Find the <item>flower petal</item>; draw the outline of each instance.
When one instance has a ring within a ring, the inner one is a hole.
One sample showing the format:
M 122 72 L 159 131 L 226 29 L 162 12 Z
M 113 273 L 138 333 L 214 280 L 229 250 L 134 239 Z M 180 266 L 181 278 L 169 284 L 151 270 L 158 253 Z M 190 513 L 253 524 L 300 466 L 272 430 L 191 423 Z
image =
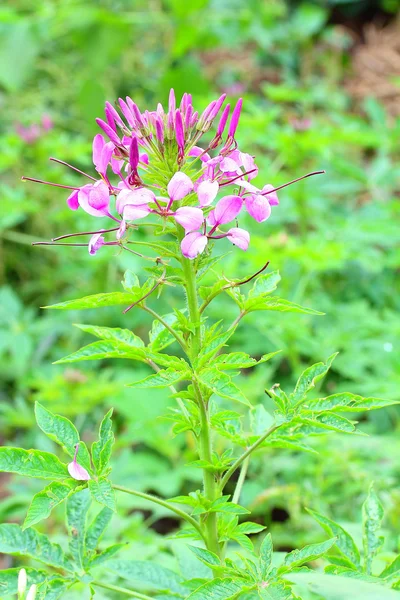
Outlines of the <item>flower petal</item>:
M 266 197 L 259 194 L 252 194 L 245 198 L 245 202 L 246 208 L 251 217 L 253 217 L 258 223 L 262 222 L 266 220 L 270 217 L 271 213 L 271 207 Z
M 126 205 L 139 206 L 150 203 L 155 201 L 155 197 L 154 193 L 150 190 L 146 188 L 141 187 L 133 190 L 129 189 L 122 189 L 119 193 L 116 199 L 116 208 L 118 213 L 121 215 Z
M 215 219 L 218 224 L 225 224 L 235 219 L 240 212 L 242 207 L 242 198 L 239 196 L 233 195 L 229 195 L 222 198 L 216 205 L 214 213 Z
M 150 213 L 150 209 L 147 204 L 137 205 L 132 205 L 128 204 L 124 206 L 122 214 L 124 220 L 130 221 L 140 219 L 146 217 Z
M 231 228 L 228 232 L 227 236 L 230 241 L 236 246 L 245 251 L 247 250 L 249 245 L 250 239 L 250 235 L 246 230 L 239 228 Z
M 272 192 L 271 194 L 267 193 L 270 189 L 271 190 L 275 188 L 271 184 L 267 184 L 263 187 L 262 191 L 263 195 L 267 198 L 268 201 L 271 206 L 277 205 L 279 204 L 279 200 L 276 192 Z
M 200 208 L 192 207 L 179 207 L 175 213 L 175 219 L 185 230 L 185 232 L 195 231 L 201 226 L 204 220 L 203 212 Z
M 199 201 L 201 207 L 209 206 L 217 196 L 219 188 L 219 185 L 217 181 L 213 181 L 206 179 L 200 183 L 197 189 L 197 194 Z
M 91 237 L 88 246 L 89 254 L 91 255 L 95 255 L 98 250 L 105 244 L 105 240 L 103 236 L 99 233 L 100 234 L 96 234 Z
M 167 189 L 169 196 L 173 201 L 182 199 L 194 190 L 194 184 L 188 176 L 182 172 L 178 171 L 171 179 L 167 187 Z
M 70 463 L 69 463 L 67 467 L 69 473 L 71 477 L 79 481 L 86 481 L 91 479 L 90 475 L 89 474 L 85 468 L 80 465 L 79 465 L 75 460 Z
M 79 189 L 78 196 L 78 200 L 79 204 L 84 211 L 93 216 L 100 217 L 104 216 L 108 214 L 109 200 L 109 190 L 107 185 L 102 181 L 98 181 L 94 184 L 88 184 Z
M 186 258 L 193 259 L 201 253 L 203 252 L 208 242 L 207 237 L 199 232 L 193 232 L 186 235 L 183 239 L 181 243 L 181 247 L 182 253 Z
M 71 210 L 76 210 L 79 208 L 79 204 L 78 197 L 79 190 L 74 190 L 67 199 L 66 201 L 68 206 Z

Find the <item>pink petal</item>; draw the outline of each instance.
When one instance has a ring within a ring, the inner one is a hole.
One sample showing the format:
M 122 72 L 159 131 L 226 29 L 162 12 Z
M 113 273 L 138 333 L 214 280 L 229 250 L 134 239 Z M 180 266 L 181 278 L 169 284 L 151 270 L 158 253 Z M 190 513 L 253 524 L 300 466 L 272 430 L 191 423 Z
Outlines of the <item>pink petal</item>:
M 218 224 L 217 223 L 215 217 L 215 210 L 211 210 L 207 217 L 207 221 L 210 226 L 213 227 Z
M 181 247 L 182 253 L 186 258 L 193 259 L 201 253 L 203 252 L 207 244 L 207 237 L 199 232 L 193 232 L 186 235 L 183 239 L 181 243 Z
M 93 163 L 97 169 L 101 157 L 101 153 L 105 144 L 105 141 L 103 135 L 99 134 L 98 134 L 94 136 L 92 147 L 93 151 L 92 153 L 93 159 Z
M 201 147 L 195 146 L 191 148 L 188 154 L 190 156 L 197 157 L 201 156 L 200 160 L 203 162 L 208 162 L 211 158 L 209 154 L 208 153 L 204 153 L 204 151 Z
M 68 207 L 72 210 L 77 210 L 79 207 L 78 196 L 79 190 L 74 190 L 67 199 L 67 203 Z
M 91 479 L 91 478 L 89 474 L 85 468 L 80 465 L 74 460 L 74 461 L 68 464 L 68 471 L 71 477 L 79 481 L 86 481 Z
M 119 193 L 116 199 L 116 208 L 118 213 L 121 215 L 126 205 L 138 206 L 154 202 L 155 198 L 154 193 L 150 190 L 146 188 L 137 188 L 133 190 L 129 189 L 122 189 Z
M 147 204 L 137 205 L 130 205 L 128 204 L 124 206 L 122 214 L 124 220 L 130 221 L 140 219 L 145 217 L 151 212 Z
M 105 244 L 105 240 L 103 236 L 100 234 L 94 234 L 90 239 L 88 246 L 89 254 L 91 255 L 95 255 L 98 250 Z
M 106 184 L 102 181 L 98 181 L 94 184 L 88 184 L 79 189 L 78 200 L 79 204 L 84 211 L 93 216 L 100 217 L 107 215 L 109 204 L 109 190 Z
M 186 232 L 197 230 L 202 224 L 204 220 L 203 212 L 200 208 L 192 207 L 182 207 L 178 208 L 175 214 L 175 220 L 184 228 Z
M 197 194 L 199 201 L 200 207 L 209 206 L 216 197 L 219 189 L 219 185 L 217 181 L 211 181 L 207 179 L 200 183 L 197 189 Z
M 255 186 L 249 182 L 243 179 L 239 179 L 235 181 L 235 185 L 239 185 L 242 188 L 246 189 L 246 191 L 249 191 L 255 193 L 260 193 L 260 190 Z
M 116 231 L 116 236 L 117 240 L 120 240 L 125 235 L 127 227 L 126 223 L 123 219 L 120 224 L 120 226 L 117 232 Z
M 248 249 L 249 244 L 250 240 L 250 236 L 247 231 L 240 228 L 231 228 L 228 232 L 227 236 L 230 241 L 236 246 L 245 251 Z
M 253 217 L 258 223 L 262 222 L 266 220 L 270 217 L 271 213 L 271 207 L 269 203 L 267 198 L 259 194 L 251 194 L 250 196 L 246 197 L 245 202 L 246 208 L 251 217 Z
M 182 172 L 178 171 L 171 179 L 167 187 L 167 189 L 169 196 L 173 201 L 182 199 L 194 190 L 194 185 L 190 178 Z
M 232 158 L 226 157 L 221 162 L 220 167 L 221 171 L 226 172 L 240 173 L 241 172 L 238 164 Z
M 263 187 L 262 192 L 264 194 L 268 201 L 271 206 L 278 205 L 279 203 L 278 197 L 276 192 L 272 192 L 271 194 L 265 193 L 275 188 L 270 184 L 268 184 Z
M 222 198 L 216 205 L 214 213 L 216 222 L 219 224 L 225 224 L 230 222 L 235 219 L 240 212 L 242 207 L 242 198 L 238 196 L 233 195 L 229 195 Z

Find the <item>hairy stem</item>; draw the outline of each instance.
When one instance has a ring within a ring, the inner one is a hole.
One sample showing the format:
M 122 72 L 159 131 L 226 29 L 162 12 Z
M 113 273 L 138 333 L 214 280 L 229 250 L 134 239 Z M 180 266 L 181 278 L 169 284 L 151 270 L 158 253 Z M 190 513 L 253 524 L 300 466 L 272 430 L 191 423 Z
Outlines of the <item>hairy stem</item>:
M 201 526 L 194 518 L 172 504 L 156 496 L 117 485 L 112 485 L 113 489 L 144 499 L 159 505 L 173 512 L 186 521 L 196 529 L 204 540 L 204 537 Z
M 128 589 L 104 583 L 105 582 L 92 581 L 91 584 L 93 586 L 102 588 L 117 592 L 121 594 L 125 594 L 125 595 L 143 600 L 152 600 L 152 598 L 144 594 L 137 592 L 129 590 Z
M 246 477 L 249 464 L 249 461 L 250 457 L 248 456 L 243 462 L 241 468 L 238 480 L 235 489 L 232 499 L 232 502 L 236 504 L 239 503 L 241 493 L 244 482 Z
M 252 453 L 255 450 L 277 429 L 278 429 L 279 425 L 275 425 L 270 428 L 255 442 L 237 459 L 227 471 L 223 477 L 220 484 L 220 490 L 222 491 L 232 475 L 240 466 Z

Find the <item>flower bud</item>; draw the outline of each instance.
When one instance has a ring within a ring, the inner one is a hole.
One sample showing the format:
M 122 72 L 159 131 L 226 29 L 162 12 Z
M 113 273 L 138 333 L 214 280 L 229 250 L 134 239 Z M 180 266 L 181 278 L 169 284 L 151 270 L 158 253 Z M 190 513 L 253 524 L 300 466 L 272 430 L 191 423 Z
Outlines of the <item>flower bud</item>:
M 35 600 L 37 591 L 37 585 L 35 584 L 33 584 L 30 588 L 26 597 L 26 600 Z
M 18 589 L 17 587 L 18 593 L 18 600 L 24 599 L 23 598 L 26 590 L 27 584 L 27 575 L 26 570 L 23 568 L 19 570 L 18 577 Z
M 243 101 L 240 97 L 233 111 L 229 127 L 228 133 L 228 137 L 234 139 L 237 128 L 239 121 Z

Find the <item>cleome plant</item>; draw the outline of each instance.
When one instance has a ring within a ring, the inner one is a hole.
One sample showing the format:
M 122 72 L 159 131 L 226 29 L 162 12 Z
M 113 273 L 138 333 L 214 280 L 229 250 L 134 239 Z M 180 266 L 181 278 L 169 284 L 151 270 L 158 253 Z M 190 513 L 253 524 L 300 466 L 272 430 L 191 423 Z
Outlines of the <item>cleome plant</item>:
M 229 280 L 217 270 L 223 254 L 213 254 L 213 247 L 225 239 L 244 252 L 248 247 L 251 235 L 238 223 L 244 211 L 259 223 L 265 222 L 278 202 L 277 191 L 287 185 L 257 187 L 251 182 L 258 172 L 254 157 L 239 150 L 235 137 L 242 106 L 240 99 L 232 111 L 222 95 L 200 114 L 193 108 L 191 95 L 185 93 L 178 108 L 172 89 L 167 112 L 160 103 L 155 111 L 142 112 L 130 98 L 119 100 L 120 113 L 107 102 L 105 121 L 97 119 L 103 134 L 96 135 L 92 144 L 96 178 L 58 160 L 90 180 L 85 186 L 70 187 L 67 202 L 71 210 L 83 210 L 95 218 L 109 219 L 112 227 L 62 235 L 45 244 L 83 246 L 91 253 L 113 251 L 133 253 L 147 262 L 143 275 L 126 271 L 121 290 L 70 300 L 46 308 L 57 310 L 80 310 L 114 306 L 144 311 L 154 318 L 147 342 L 130 330 L 82 324 L 76 326 L 98 339 L 57 362 L 64 363 L 119 358 L 142 362 L 153 372 L 130 386 L 147 390 L 166 387 L 174 404 L 168 415 L 175 436 L 184 433 L 193 440 L 198 459 L 193 464 L 202 471 L 203 487 L 186 495 L 166 499 L 125 487 L 113 479 L 111 468 L 114 440 L 111 409 L 100 424 L 97 440 L 88 448 L 73 423 L 36 402 L 35 414 L 38 427 L 63 450 L 60 456 L 42 450 L 0 447 L 0 471 L 46 480 L 46 487 L 33 497 L 23 524 L 0 524 L 0 552 L 23 557 L 23 566 L 0 571 L 0 598 L 23 597 L 51 600 L 64 597 L 73 585 L 85 584 L 93 597 L 120 598 L 210 600 L 285 600 L 307 598 L 337 598 L 341 588 L 344 598 L 395 598 L 400 587 L 400 557 L 396 557 L 378 574 L 372 562 L 383 542 L 378 533 L 384 512 L 372 486 L 363 507 L 364 542 L 362 556 L 352 537 L 338 524 L 312 510 L 308 511 L 326 532 L 326 540 L 284 554 L 275 554 L 269 532 L 254 546 L 251 536 L 266 529 L 247 519 L 249 511 L 239 502 L 249 463 L 254 453 L 276 447 L 307 451 L 314 436 L 335 432 L 358 434 L 355 420 L 345 417 L 386 406 L 393 402 L 342 392 L 315 399 L 315 385 L 325 377 L 336 355 L 307 368 L 300 376 L 293 391 L 283 390 L 277 383 L 265 391 L 276 406 L 273 416 L 262 404 L 252 405 L 234 381 L 243 369 L 261 366 L 277 353 L 269 353 L 255 359 L 243 351 L 229 352 L 229 342 L 248 314 L 257 311 L 280 311 L 315 315 L 322 314 L 274 295 L 280 280 L 278 271 L 267 272 L 268 264 L 263 257 L 258 272 Z M 102 537 L 118 507 L 119 494 L 136 496 L 162 506 L 180 518 L 182 526 L 176 536 L 187 540 L 187 552 L 198 567 L 189 574 L 172 570 L 155 562 L 117 557 L 127 543 L 103 547 Z M 59 504 L 65 503 L 69 549 L 62 547 L 34 528 Z M 238 314 L 232 323 L 208 317 L 209 306 L 221 294 L 228 295 Z M 157 297 L 173 286 L 176 309 L 167 315 L 157 312 Z M 326 565 L 325 572 L 311 568 L 321 556 Z M 215 441 L 223 437 L 226 450 L 217 453 Z M 215 134 L 209 133 L 218 118 Z M 35 182 L 61 186 L 27 177 Z M 29 566 L 41 562 L 46 568 Z

